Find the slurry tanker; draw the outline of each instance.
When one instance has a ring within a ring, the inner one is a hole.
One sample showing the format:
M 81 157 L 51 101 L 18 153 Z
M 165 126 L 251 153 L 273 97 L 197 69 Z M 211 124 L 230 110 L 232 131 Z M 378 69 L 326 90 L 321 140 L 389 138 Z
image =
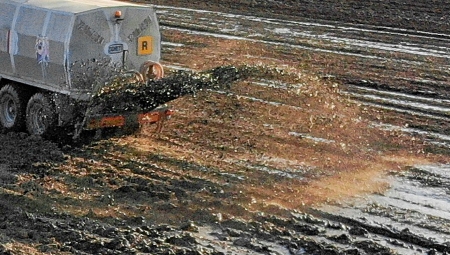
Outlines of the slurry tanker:
M 97 129 L 157 122 L 172 112 L 164 107 L 143 111 L 136 109 L 120 112 L 97 111 L 90 108 L 95 93 L 109 84 L 110 79 L 118 79 L 117 75 L 127 77 L 133 80 L 145 81 L 149 79 L 160 79 L 163 75 L 163 67 L 159 64 L 161 47 L 159 26 L 154 9 L 148 6 L 109 0 L 0 0 L 0 127 L 5 131 L 19 131 L 24 130 L 33 135 L 47 135 L 56 127 L 73 127 L 75 136 L 85 129 Z

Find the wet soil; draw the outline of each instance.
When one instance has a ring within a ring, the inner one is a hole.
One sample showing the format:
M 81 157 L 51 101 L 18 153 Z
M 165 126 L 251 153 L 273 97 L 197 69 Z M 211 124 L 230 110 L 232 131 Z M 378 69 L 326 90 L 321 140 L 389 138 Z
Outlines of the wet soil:
M 138 2 L 145 2 L 157 5 L 165 5 L 204 9 L 216 11 L 222 11 L 240 14 L 251 14 L 256 16 L 269 17 L 276 17 L 289 20 L 304 19 L 331 21 L 336 21 L 340 23 L 349 23 L 401 28 L 415 30 L 433 32 L 445 34 L 450 31 L 450 18 L 448 14 L 450 10 L 446 1 L 428 1 L 424 0 L 412 1 L 399 0 L 387 1 L 359 1 L 355 0 L 345 1 L 335 0 L 315 1 L 311 0 L 291 1 L 283 1 L 279 0 L 269 1 L 252 0 L 240 1 L 233 0 L 219 1 L 175 1 L 159 0 L 145 1 L 139 0 Z
M 0 134 L 3 145 L 0 150 L 0 254 L 445 254 L 450 253 L 448 151 L 438 149 L 427 140 L 429 133 L 412 134 L 395 128 L 378 128 L 382 123 L 402 126 L 410 122 L 422 124 L 430 120 L 363 105 L 342 92 L 348 86 L 335 77 L 341 75 L 337 63 L 352 64 L 359 61 L 365 65 L 380 63 L 326 53 L 317 55 L 287 47 L 200 34 L 197 30 L 182 31 L 165 27 L 162 32 L 167 44 L 163 53 L 163 63 L 185 81 L 205 81 L 191 78 L 197 72 L 206 73 L 210 70 L 231 70 L 223 67 L 244 66 L 257 66 L 259 71 L 238 78 L 235 71 L 229 86 L 196 87 L 180 98 L 171 92 L 194 87 L 184 83 L 172 83 L 172 89 L 158 92 L 162 99 L 168 99 L 176 114 L 164 124 L 162 133 L 154 133 L 155 126 L 143 126 L 136 134 L 123 136 L 113 132 L 98 139 L 87 133 L 83 143 L 41 139 L 20 133 Z M 425 11 L 426 5 L 416 1 L 408 5 L 395 2 L 289 2 L 266 1 L 240 2 L 239 8 L 232 2 L 190 2 L 178 1 L 174 4 L 195 8 L 201 7 L 249 14 L 270 14 L 309 17 L 313 19 L 327 18 L 336 21 L 371 23 L 392 22 L 403 28 L 426 27 L 421 14 L 440 13 L 436 6 Z M 373 70 L 354 68 L 345 81 L 358 81 Z M 138 101 L 159 90 L 152 88 L 130 94 Z M 404 67 L 393 64 L 383 68 L 386 77 L 402 71 Z M 417 17 L 415 23 L 396 22 L 411 16 Z M 413 4 L 421 15 L 413 15 L 410 9 Z M 438 131 L 440 123 L 430 125 Z M 430 22 L 438 23 L 437 18 L 429 18 Z
M 266 49 L 265 55 L 269 58 L 295 61 L 305 70 L 311 71 L 327 79 L 331 79 L 345 85 L 348 96 L 367 105 L 405 113 L 401 116 L 395 114 L 390 122 L 448 135 L 447 123 L 449 119 L 448 88 L 450 86 L 448 56 L 449 41 L 446 35 L 424 31 L 407 30 L 396 27 L 382 27 L 372 25 L 319 20 L 315 21 L 298 17 L 288 20 L 275 18 L 269 15 L 264 18 L 247 15 L 238 15 L 220 12 L 204 11 L 166 6 L 157 6 L 163 27 L 167 34 L 182 32 L 223 39 L 247 41 Z M 243 58 L 248 62 L 251 58 L 256 59 L 249 50 L 241 50 Z M 288 61 L 272 61 L 279 65 L 286 65 Z M 171 62 L 171 48 L 167 50 L 168 61 Z M 195 63 L 200 67 L 205 63 Z M 171 37 L 167 36 L 166 40 L 171 41 Z M 180 46 L 175 48 L 186 49 Z M 205 62 L 210 61 L 207 57 Z

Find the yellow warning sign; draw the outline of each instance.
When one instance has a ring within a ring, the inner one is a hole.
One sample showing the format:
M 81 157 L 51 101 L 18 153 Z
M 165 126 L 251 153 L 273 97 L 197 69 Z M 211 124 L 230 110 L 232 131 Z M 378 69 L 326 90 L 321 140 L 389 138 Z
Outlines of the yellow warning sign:
M 138 38 L 138 48 L 137 46 L 138 55 L 147 55 L 151 54 L 153 50 L 152 46 L 152 42 L 153 38 L 150 36 L 143 36 Z

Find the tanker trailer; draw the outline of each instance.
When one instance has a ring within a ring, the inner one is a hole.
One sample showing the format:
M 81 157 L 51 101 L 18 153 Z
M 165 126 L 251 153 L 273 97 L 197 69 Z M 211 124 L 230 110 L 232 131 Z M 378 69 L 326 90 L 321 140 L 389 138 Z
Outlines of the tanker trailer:
M 98 112 L 88 109 L 94 94 L 113 77 L 112 73 L 125 70 L 135 78 L 141 80 L 162 78 L 164 68 L 159 64 L 160 56 L 160 34 L 158 22 L 154 9 L 150 6 L 107 0 L 0 0 L 0 127 L 7 131 L 27 130 L 31 135 L 46 135 L 55 127 L 74 127 L 75 135 L 86 129 L 96 129 L 156 122 L 171 111 L 164 107 L 142 111 L 138 110 L 108 113 L 107 111 Z

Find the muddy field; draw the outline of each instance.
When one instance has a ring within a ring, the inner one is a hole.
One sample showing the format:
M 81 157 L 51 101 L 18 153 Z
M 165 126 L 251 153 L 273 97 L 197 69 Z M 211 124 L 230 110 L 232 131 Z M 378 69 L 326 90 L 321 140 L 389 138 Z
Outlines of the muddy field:
M 0 134 L 0 254 L 383 254 L 450 254 L 450 182 L 448 148 L 448 87 L 447 50 L 448 8 L 444 3 L 387 1 L 262 1 L 218 2 L 154 1 L 162 25 L 163 45 L 163 63 L 171 79 L 172 92 L 191 87 L 185 81 L 216 85 L 190 90 L 168 104 L 176 111 L 172 119 L 165 122 L 161 133 L 155 133 L 155 126 L 144 126 L 131 136 L 109 129 L 101 135 L 86 132 L 80 141 L 70 142 L 62 135 L 46 140 L 21 133 Z M 222 70 L 258 70 L 250 72 L 226 72 Z
M 148 2 L 158 5 L 164 5 L 203 9 L 248 15 L 249 14 L 257 16 L 295 20 L 300 20 L 309 19 L 313 21 L 337 21 L 338 23 L 346 23 L 361 24 L 408 29 L 446 34 L 450 31 L 450 22 L 448 1 L 432 1 L 420 0 L 416 1 L 400 0 L 363 1 L 351 0 L 339 1 L 341 0 L 332 0 L 316 1 L 310 0 L 290 1 L 272 0 L 274 1 L 255 0 L 235 1 L 237 0 L 215 1 L 191 1 L 153 0 Z M 146 2 L 141 0 L 135 2 Z

